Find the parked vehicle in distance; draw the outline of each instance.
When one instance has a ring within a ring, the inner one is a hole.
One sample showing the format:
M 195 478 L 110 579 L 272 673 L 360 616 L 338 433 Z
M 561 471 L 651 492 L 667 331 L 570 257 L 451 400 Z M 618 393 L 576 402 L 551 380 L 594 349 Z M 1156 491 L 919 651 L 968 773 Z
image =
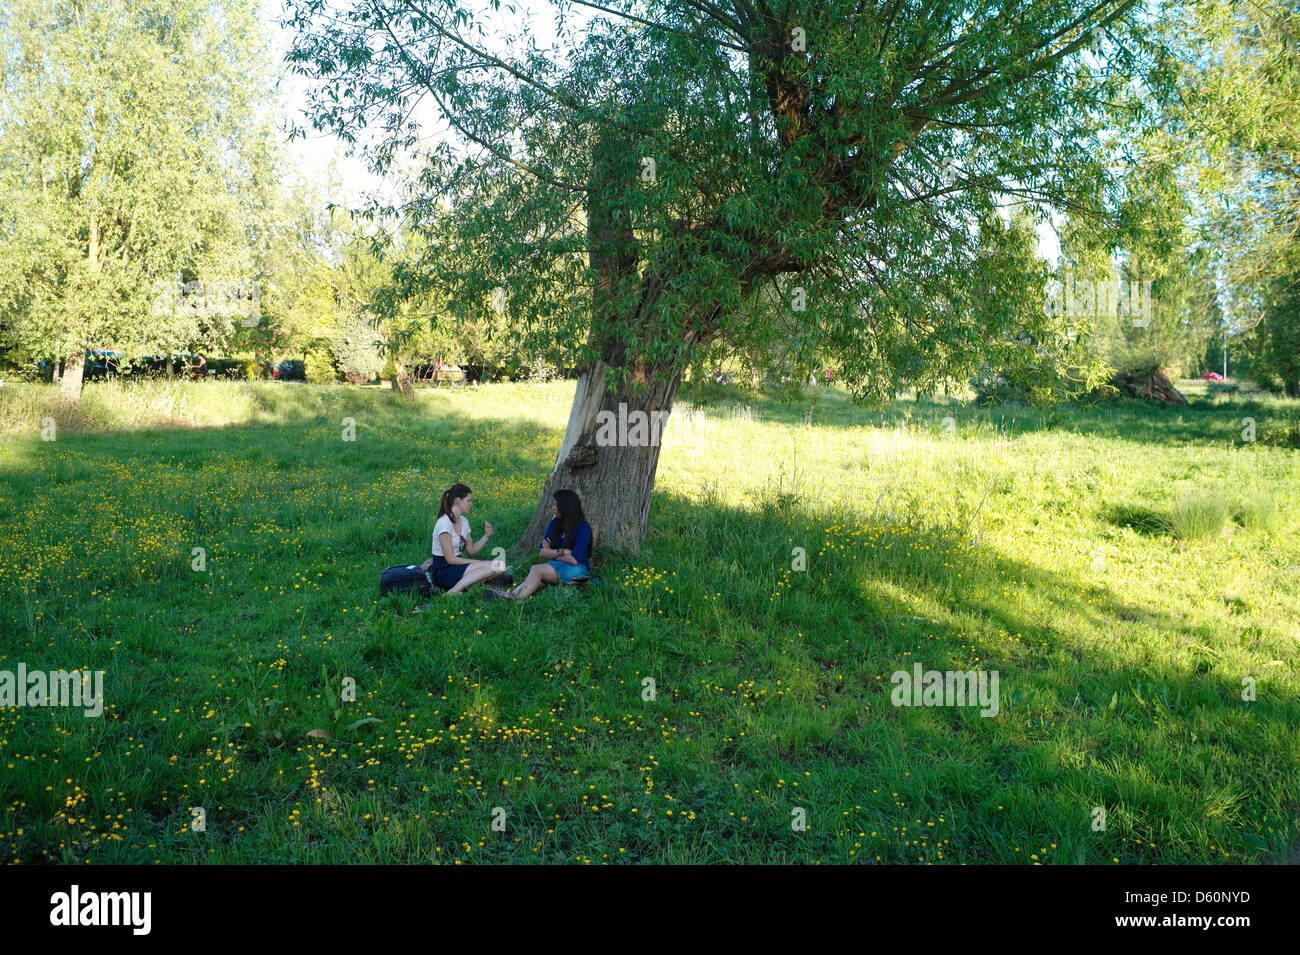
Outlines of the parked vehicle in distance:
M 305 381 L 305 362 L 300 359 L 286 359 L 274 363 L 271 368 L 271 376 L 274 380 L 285 381 Z
M 1225 380 L 1223 375 L 1216 372 L 1208 372 L 1202 375 L 1203 380 L 1212 381 L 1221 381 Z
M 123 355 L 118 352 L 110 350 L 88 349 L 85 354 L 85 377 L 90 378 L 97 378 L 119 373 L 119 362 Z

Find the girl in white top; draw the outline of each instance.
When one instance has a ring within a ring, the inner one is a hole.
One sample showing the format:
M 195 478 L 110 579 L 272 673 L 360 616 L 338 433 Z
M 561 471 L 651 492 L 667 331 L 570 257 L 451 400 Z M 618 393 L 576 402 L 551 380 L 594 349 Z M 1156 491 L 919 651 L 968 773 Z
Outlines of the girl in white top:
M 474 583 L 502 572 L 504 568 L 491 561 L 469 559 L 482 549 L 494 533 L 490 522 L 484 522 L 485 535 L 477 541 L 473 539 L 471 527 L 466 515 L 472 504 L 472 492 L 468 486 L 457 482 L 443 494 L 433 535 L 433 557 L 422 566 L 431 571 L 436 583 L 450 596 L 459 594 Z

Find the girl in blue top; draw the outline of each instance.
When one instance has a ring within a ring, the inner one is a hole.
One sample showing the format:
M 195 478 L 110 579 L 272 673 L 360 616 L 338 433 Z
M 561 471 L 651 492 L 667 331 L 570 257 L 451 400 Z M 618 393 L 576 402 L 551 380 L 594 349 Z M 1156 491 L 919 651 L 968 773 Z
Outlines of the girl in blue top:
M 555 492 L 553 501 L 554 517 L 548 525 L 538 554 L 548 560 L 544 563 L 534 565 L 524 581 L 509 592 L 491 591 L 494 595 L 515 600 L 526 600 L 545 584 L 557 584 L 588 575 L 592 541 L 592 531 L 584 516 L 578 494 L 572 490 L 562 489 Z

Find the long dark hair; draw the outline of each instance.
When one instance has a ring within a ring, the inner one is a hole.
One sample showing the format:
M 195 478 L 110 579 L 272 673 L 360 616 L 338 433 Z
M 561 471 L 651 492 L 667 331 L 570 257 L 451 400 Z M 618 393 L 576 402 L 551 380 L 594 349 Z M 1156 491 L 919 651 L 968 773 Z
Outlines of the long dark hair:
M 576 492 L 568 489 L 561 489 L 554 492 L 553 498 L 559 511 L 559 519 L 563 534 L 562 540 L 558 546 L 571 549 L 576 545 L 576 531 L 581 524 L 586 522 L 579 496 Z
M 462 483 L 456 483 L 443 493 L 437 517 L 448 516 L 456 525 L 456 519 L 451 512 L 455 501 L 472 494 L 471 488 Z

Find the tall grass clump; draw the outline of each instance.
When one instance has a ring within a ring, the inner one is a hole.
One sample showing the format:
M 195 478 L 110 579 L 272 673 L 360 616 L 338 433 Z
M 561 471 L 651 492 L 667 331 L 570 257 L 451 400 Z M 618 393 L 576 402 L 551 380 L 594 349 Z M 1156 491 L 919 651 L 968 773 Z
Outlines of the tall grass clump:
M 1184 495 L 1175 503 L 1166 519 L 1166 528 L 1171 535 L 1180 540 L 1204 540 L 1220 535 L 1227 524 L 1231 509 L 1228 499 L 1222 492 L 1210 490 L 1197 490 Z
M 1271 493 L 1260 493 L 1252 496 L 1238 503 L 1234 508 L 1234 519 L 1245 528 L 1255 530 L 1264 530 L 1270 528 L 1276 524 L 1279 512 L 1276 498 Z

